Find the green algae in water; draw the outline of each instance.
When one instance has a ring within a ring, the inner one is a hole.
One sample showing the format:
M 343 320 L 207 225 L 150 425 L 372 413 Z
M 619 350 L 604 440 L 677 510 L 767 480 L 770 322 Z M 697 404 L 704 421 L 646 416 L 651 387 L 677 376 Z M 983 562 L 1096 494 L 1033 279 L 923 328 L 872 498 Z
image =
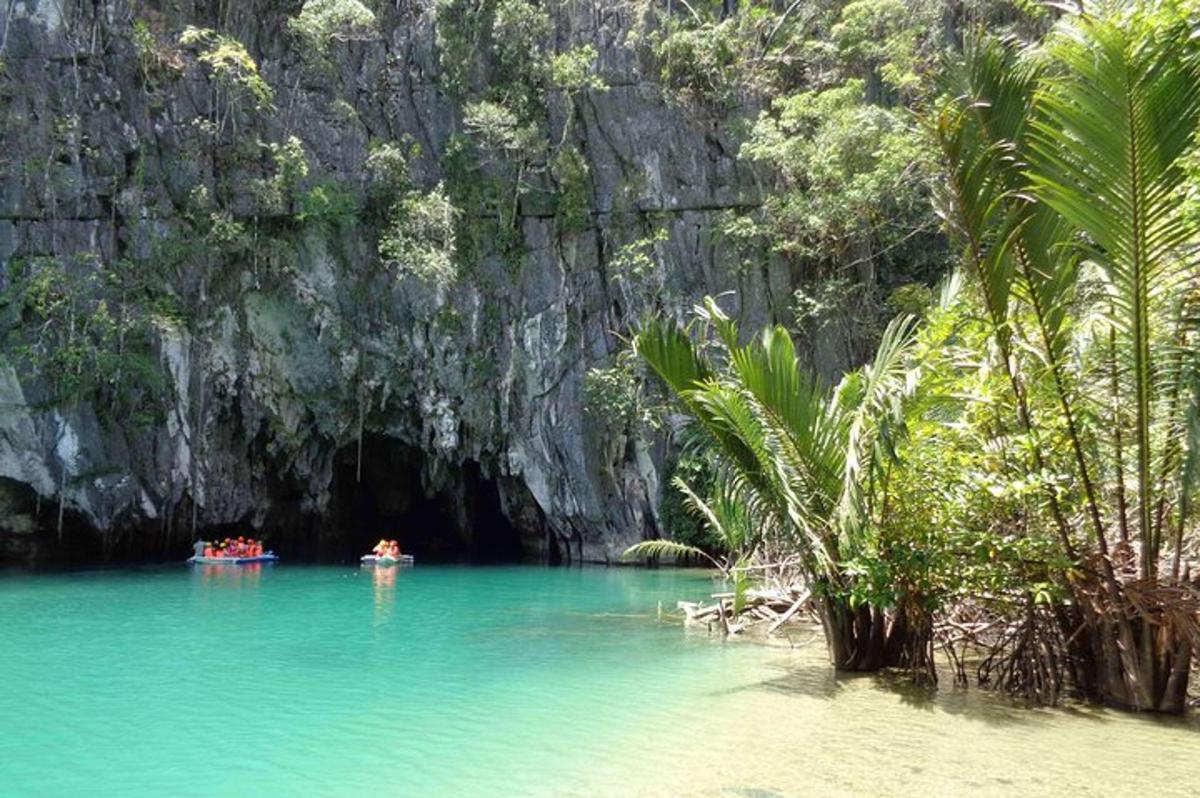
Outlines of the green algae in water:
M 821 643 L 801 633 L 795 648 L 724 642 L 656 620 L 656 606 L 710 593 L 711 581 L 696 572 L 541 568 L 421 568 L 383 572 L 344 568 L 184 569 L 0 577 L 0 795 L 45 796 L 509 795 L 552 796 L 1080 795 L 1085 793 L 1183 795 L 1194 789 L 1200 729 L 1195 721 L 1167 721 L 1091 709 L 1026 710 L 979 691 L 905 689 L 878 677 L 836 678 L 825 665 Z

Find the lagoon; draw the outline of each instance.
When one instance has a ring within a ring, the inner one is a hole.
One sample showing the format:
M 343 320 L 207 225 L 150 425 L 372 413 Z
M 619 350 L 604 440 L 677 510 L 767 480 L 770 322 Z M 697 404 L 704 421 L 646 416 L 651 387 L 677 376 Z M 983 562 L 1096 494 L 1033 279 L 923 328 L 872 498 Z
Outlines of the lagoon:
M 778 645 L 722 640 L 658 617 L 657 607 L 705 597 L 714 587 L 706 573 L 680 570 L 421 567 L 399 571 L 283 565 L 241 569 L 168 567 L 50 574 L 0 575 L 0 796 L 46 796 L 721 796 L 1194 794 L 1200 731 L 1196 719 L 1164 720 L 1083 707 L 1032 710 L 978 690 L 920 690 L 881 676 L 843 677 L 830 672 L 819 636 L 803 630 Z

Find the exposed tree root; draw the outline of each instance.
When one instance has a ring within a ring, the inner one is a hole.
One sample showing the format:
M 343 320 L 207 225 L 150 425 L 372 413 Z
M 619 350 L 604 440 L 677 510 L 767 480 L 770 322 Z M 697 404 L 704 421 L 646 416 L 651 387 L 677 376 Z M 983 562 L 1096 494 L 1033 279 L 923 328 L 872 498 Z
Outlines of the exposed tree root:
M 964 688 L 972 683 L 1041 705 L 1054 705 L 1067 696 L 1137 709 L 1177 713 L 1200 701 L 1200 584 L 1190 580 L 1191 568 L 1184 569 L 1184 578 L 1174 582 L 1138 580 L 1118 561 L 1117 605 L 1093 577 L 1077 578 L 1071 585 L 1075 600 L 1039 602 L 1032 594 L 987 596 L 957 601 L 932 619 L 915 601 L 912 607 L 883 610 L 820 598 L 794 580 L 774 579 L 739 596 L 732 592 L 714 593 L 715 604 L 678 602 L 688 622 L 730 635 L 756 630 L 770 636 L 796 621 L 822 624 L 834 665 L 840 670 L 871 671 L 886 668 L 906 669 L 915 683 L 937 684 L 936 650 L 943 651 L 955 684 Z M 1132 656 L 1121 648 L 1121 623 L 1133 645 Z

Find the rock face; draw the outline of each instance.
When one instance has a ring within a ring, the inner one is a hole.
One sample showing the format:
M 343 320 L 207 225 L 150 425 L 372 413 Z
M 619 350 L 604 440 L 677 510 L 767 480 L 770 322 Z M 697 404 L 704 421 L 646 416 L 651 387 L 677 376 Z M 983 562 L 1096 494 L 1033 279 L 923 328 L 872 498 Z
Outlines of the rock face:
M 464 179 L 460 159 L 466 98 L 488 96 L 490 55 L 470 62 L 468 88 L 449 88 L 438 3 L 415 0 L 376 3 L 372 33 L 332 37 L 318 60 L 288 24 L 305 5 L 297 0 L 243 3 L 17 0 L 0 9 L 3 151 L 0 155 L 0 287 L 7 306 L 0 370 L 0 559 L 54 556 L 69 547 L 119 556 L 179 554 L 193 535 L 256 529 L 284 553 L 345 557 L 373 536 L 390 532 L 417 551 L 452 558 L 611 561 L 630 543 L 660 533 L 656 518 L 667 441 L 586 412 L 583 390 L 588 369 L 611 365 L 622 331 L 651 309 L 682 315 L 704 293 L 736 292 L 725 302 L 747 329 L 784 316 L 798 275 L 767 257 L 751 267 L 713 232 L 719 219 L 759 203 L 754 174 L 739 160 L 726 116 L 667 100 L 652 55 L 641 44 L 644 3 L 554 3 L 543 44 L 550 53 L 594 45 L 594 70 L 608 86 L 548 94 L 540 122 L 545 151 L 530 158 L 510 216 L 485 204 L 460 209 L 459 226 L 483 231 L 470 251 L 459 237 L 457 278 L 444 286 L 387 268 L 377 253 L 387 213 L 377 211 L 367 162 L 374 142 L 404 142 L 411 186 L 465 196 L 472 182 L 501 187 L 515 156 L 475 157 Z M 104 341 L 96 314 L 119 316 L 111 275 L 120 272 L 134 284 L 147 351 L 142 388 L 123 400 L 110 386 L 132 384 L 123 373 L 88 382 L 84 369 L 122 369 L 123 360 L 90 359 L 77 370 L 25 352 L 41 335 L 86 336 L 127 358 L 129 341 Z M 212 51 L 179 43 L 187 25 L 227 32 L 243 44 L 274 96 L 256 109 L 240 83 L 222 84 Z M 280 172 L 268 149 L 295 136 L 302 144 L 308 174 L 270 203 L 249 191 Z M 65 300 L 43 315 L 31 310 L 30 277 L 52 261 L 94 301 Z M 563 180 L 546 164 L 561 143 L 581 156 L 583 212 L 565 222 Z M 837 339 L 812 342 L 822 370 L 837 371 L 853 353 Z M 646 257 L 636 285 L 619 266 L 636 249 Z

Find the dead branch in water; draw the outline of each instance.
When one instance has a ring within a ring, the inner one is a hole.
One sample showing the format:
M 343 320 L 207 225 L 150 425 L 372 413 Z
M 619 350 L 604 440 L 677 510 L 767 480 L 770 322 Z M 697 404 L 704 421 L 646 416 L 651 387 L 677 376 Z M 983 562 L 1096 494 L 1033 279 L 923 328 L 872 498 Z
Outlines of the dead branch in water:
M 773 634 L 789 621 L 798 620 L 802 610 L 812 612 L 811 592 L 797 586 L 789 588 L 758 588 L 747 591 L 739 611 L 734 614 L 732 605 L 735 594 L 731 592 L 716 593 L 711 596 L 717 603 L 710 605 L 695 602 L 679 601 L 676 607 L 684 612 L 687 623 L 711 625 L 717 623 L 725 634 L 735 634 L 760 624 L 769 624 L 765 634 Z

